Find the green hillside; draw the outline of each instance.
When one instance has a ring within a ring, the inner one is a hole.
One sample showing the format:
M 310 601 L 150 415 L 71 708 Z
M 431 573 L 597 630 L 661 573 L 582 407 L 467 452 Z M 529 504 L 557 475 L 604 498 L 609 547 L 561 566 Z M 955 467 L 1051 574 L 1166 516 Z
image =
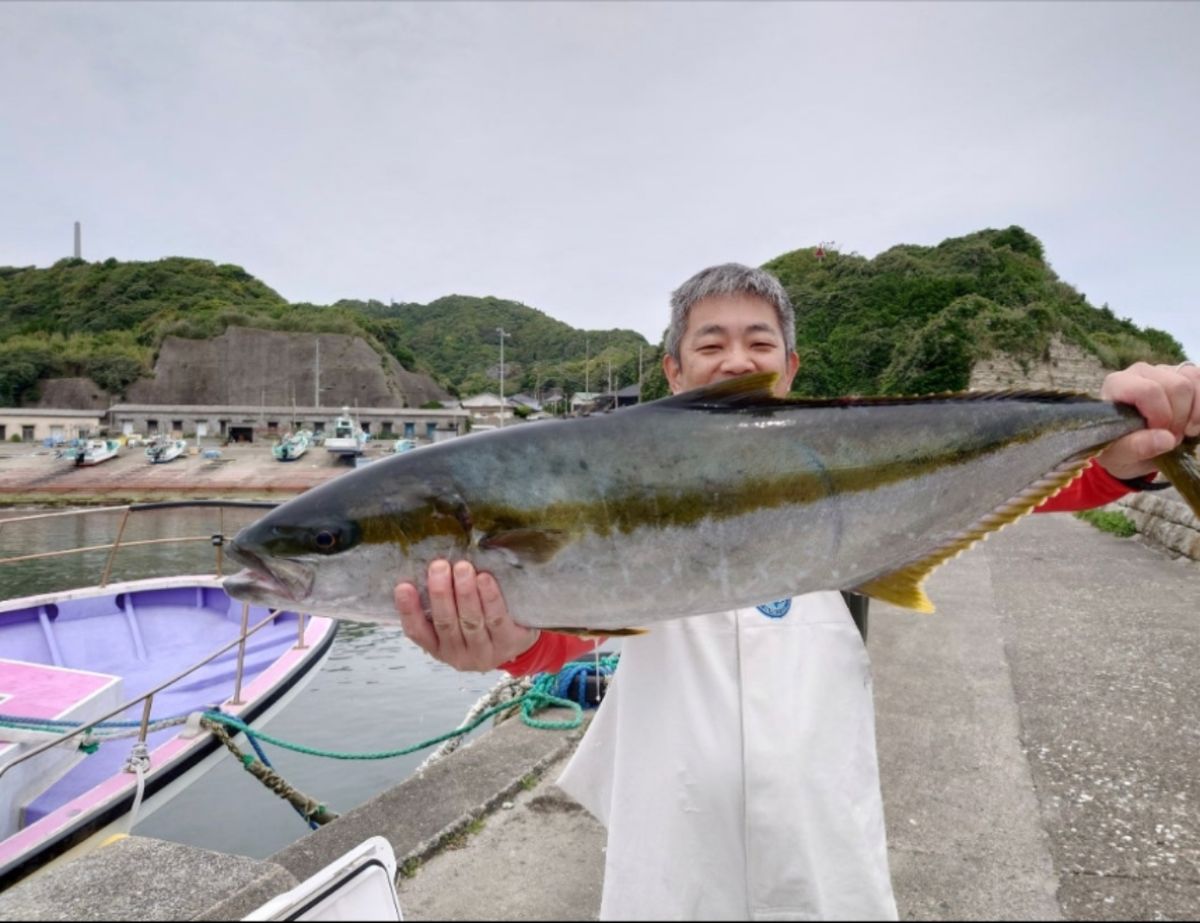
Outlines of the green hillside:
M 505 393 L 558 387 L 566 392 L 606 390 L 610 363 L 614 387 L 623 387 L 637 381 L 638 351 L 642 348 L 644 365 L 654 361 L 658 354 L 640 334 L 626 329 L 580 331 L 522 303 L 497 298 L 449 295 L 425 305 L 412 303 L 387 305 L 377 302 L 338 302 L 368 316 L 393 321 L 405 345 L 447 381 L 454 383 L 462 395 L 498 389 L 500 328 L 505 331 Z
M 630 330 L 578 330 L 518 301 L 451 294 L 427 304 L 342 300 L 330 306 L 291 303 L 238 266 L 197 259 L 169 258 L 153 262 L 62 260 L 47 269 L 0 267 L 0 405 L 31 399 L 36 382 L 45 377 L 87 375 L 115 395 L 151 370 L 163 337 L 212 338 L 233 324 L 284 331 L 339 333 L 364 337 L 377 351 L 395 356 L 408 369 L 427 373 L 461 396 L 498 388 L 499 331 L 505 329 L 505 393 L 560 388 L 565 392 L 606 390 L 610 367 L 615 388 L 636 382 L 641 347 L 646 399 L 666 394 L 658 348 Z M 1002 230 L 984 230 L 932 246 L 898 245 L 872 259 L 831 249 L 803 248 L 780 256 L 765 265 L 782 280 L 797 309 L 797 347 L 803 359 L 795 390 L 806 395 L 927 392 L 965 388 L 973 362 L 1000 351 L 1030 363 L 1041 359 L 1056 333 L 1094 354 L 1110 369 L 1138 360 L 1178 362 L 1184 358 L 1180 344 L 1165 332 L 1140 328 L 1103 306 L 1098 309 L 1053 273 L 1037 238 L 1017 226 Z
M 167 335 L 198 339 L 216 336 L 232 325 L 287 331 L 337 333 L 364 337 L 378 352 L 391 352 L 407 369 L 426 371 L 404 347 L 393 324 L 344 308 L 291 303 L 240 267 L 203 260 L 174 257 L 152 262 L 120 262 L 114 259 L 93 263 L 65 258 L 47 269 L 0 267 L 0 403 L 12 404 L 31 396 L 31 389 L 40 378 L 85 375 L 113 394 L 120 394 L 131 382 L 152 373 L 158 347 Z
M 1184 357 L 1181 345 L 1166 332 L 1140 328 L 1105 307 L 1092 307 L 1081 293 L 1060 280 L 1047 263 L 1041 242 L 1015 225 L 1004 230 L 984 230 L 928 247 L 900 244 L 869 260 L 858 255 L 806 248 L 780 256 L 764 266 L 781 278 L 797 312 L 797 347 L 802 359 L 795 390 L 813 396 L 880 393 L 918 393 L 966 388 L 972 363 L 1000 351 L 1027 363 L 1039 360 L 1055 332 L 1098 357 L 1105 368 L 1120 368 L 1138 360 L 1179 363 Z

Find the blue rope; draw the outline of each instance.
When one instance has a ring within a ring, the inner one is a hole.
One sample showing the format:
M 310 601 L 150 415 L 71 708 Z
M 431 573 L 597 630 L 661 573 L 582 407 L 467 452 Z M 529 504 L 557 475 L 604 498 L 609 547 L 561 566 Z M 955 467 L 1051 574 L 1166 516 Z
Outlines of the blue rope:
M 581 660 L 568 663 L 558 672 L 553 694 L 557 697 L 574 701 L 582 708 L 596 708 L 596 704 L 588 701 L 587 693 L 589 676 L 608 677 L 614 672 L 619 655 L 610 655 L 600 659 L 598 669 L 595 660 Z M 571 693 L 571 685 L 578 677 L 578 686 L 573 697 Z

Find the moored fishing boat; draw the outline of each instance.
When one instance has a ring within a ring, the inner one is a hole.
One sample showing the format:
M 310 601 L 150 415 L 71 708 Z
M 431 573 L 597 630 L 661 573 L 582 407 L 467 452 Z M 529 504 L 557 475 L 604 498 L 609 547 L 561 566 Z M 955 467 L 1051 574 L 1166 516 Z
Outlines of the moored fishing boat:
M 327 436 L 324 441 L 324 446 L 327 451 L 334 455 L 354 457 L 364 455 L 365 445 L 369 437 L 350 413 L 348 406 L 343 408 L 341 414 L 336 418 L 332 435 Z
M 96 439 L 86 439 L 74 449 L 74 462 L 76 466 L 86 466 L 95 465 L 115 457 L 119 454 L 120 444 L 116 439 Z
M 274 458 L 279 461 L 295 461 L 304 455 L 312 442 L 312 433 L 307 430 L 300 430 L 286 436 L 272 448 Z
M 187 442 L 183 439 L 174 439 L 157 437 L 144 449 L 147 459 L 152 463 L 165 463 L 173 460 L 186 452 Z
M 72 531 L 88 537 L 83 547 L 0 558 L 0 565 L 16 565 L 73 553 L 105 553 L 104 573 L 90 585 L 36 592 L 0 601 L 0 890 L 62 857 L 99 845 L 112 833 L 123 833 L 195 780 L 225 752 L 217 738 L 196 722 L 199 713 L 216 708 L 247 723 L 265 721 L 303 687 L 329 650 L 336 630 L 335 621 L 233 602 L 221 589 L 221 529 L 230 507 L 250 507 L 255 514 L 272 505 L 211 501 L 146 505 L 17 517 L 0 521 L 0 531 L 16 532 L 25 524 L 51 517 L 121 516 L 114 542 L 96 546 L 92 528 L 82 524 Z M 215 572 L 159 575 L 109 582 L 118 550 L 132 545 L 201 541 L 215 544 Z M 130 521 L 155 510 L 215 506 L 216 529 L 205 535 L 121 542 Z M 5 540 L 6 547 L 21 547 L 20 539 Z

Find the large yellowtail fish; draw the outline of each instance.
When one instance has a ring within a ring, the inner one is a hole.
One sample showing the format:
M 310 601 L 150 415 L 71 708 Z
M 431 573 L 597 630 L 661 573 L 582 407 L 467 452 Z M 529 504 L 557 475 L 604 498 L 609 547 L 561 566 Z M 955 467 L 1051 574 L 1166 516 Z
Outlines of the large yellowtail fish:
M 456 439 L 372 463 L 288 501 L 236 535 L 228 553 L 247 569 L 225 580 L 226 591 L 237 598 L 345 619 L 397 623 L 392 590 L 402 579 L 423 586 L 428 564 L 435 558 L 466 559 L 496 576 L 515 620 L 529 626 L 605 633 L 644 626 L 658 620 L 760 604 L 815 590 L 853 590 L 910 608 L 933 610 L 920 585 L 929 572 L 988 533 L 1019 518 L 1074 479 L 1092 455 L 1146 423 L 1133 409 L 1073 393 L 1042 391 L 971 392 L 907 398 L 779 399 L 770 394 L 774 374 L 754 374 L 610 414 L 522 425 Z M 1191 441 L 1155 461 L 1200 516 L 1200 472 Z

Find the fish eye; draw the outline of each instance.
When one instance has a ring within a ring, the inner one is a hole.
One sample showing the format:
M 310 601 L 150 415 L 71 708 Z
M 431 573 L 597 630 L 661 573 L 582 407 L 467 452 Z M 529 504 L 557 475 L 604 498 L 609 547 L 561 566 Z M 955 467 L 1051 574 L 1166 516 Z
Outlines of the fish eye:
M 336 547 L 338 539 L 337 534 L 329 530 L 322 530 L 315 535 L 315 542 L 318 549 L 322 551 L 331 551 Z

